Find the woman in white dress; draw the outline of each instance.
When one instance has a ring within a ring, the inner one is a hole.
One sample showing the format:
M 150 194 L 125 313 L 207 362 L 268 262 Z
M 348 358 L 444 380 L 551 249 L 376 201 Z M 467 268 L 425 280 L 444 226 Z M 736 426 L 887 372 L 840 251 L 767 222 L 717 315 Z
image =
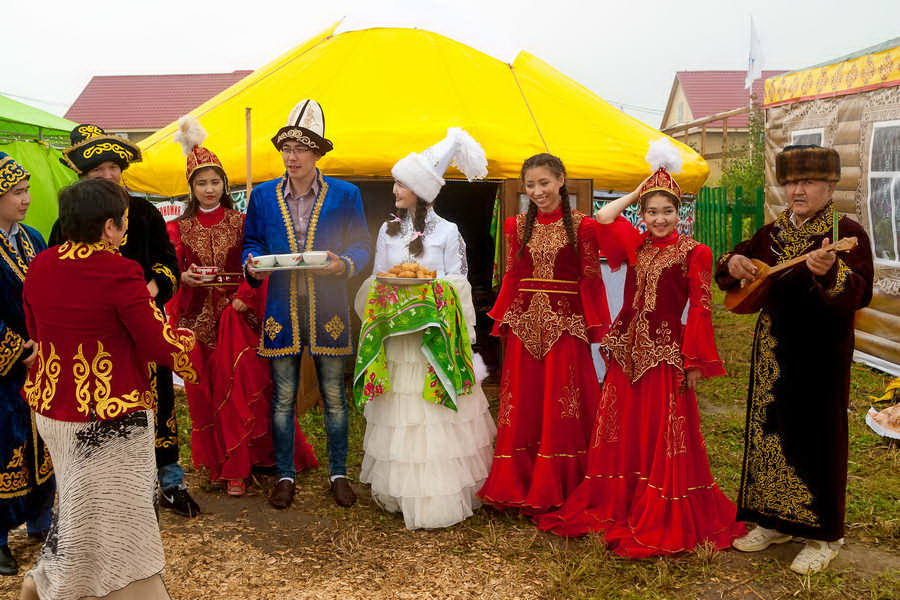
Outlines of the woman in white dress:
M 422 350 L 422 331 L 388 337 L 383 343 L 392 389 L 367 402 L 364 413 L 367 422 L 360 480 L 370 485 L 374 501 L 390 512 L 402 512 L 407 529 L 448 527 L 470 517 L 481 504 L 475 495 L 488 475 L 496 430 L 480 383 L 473 384 L 471 393 L 457 397 L 456 410 L 423 399 L 423 385 L 429 365 Z M 451 160 L 470 179 L 487 175 L 484 152 L 474 139 L 459 128 L 451 128 L 444 140 L 420 154 L 412 153 L 393 166 L 396 214 L 383 224 L 378 233 L 373 276 L 363 284 L 356 299 L 356 311 L 363 316 L 367 294 L 376 274 L 408 261 L 437 272 L 437 278 L 450 283 L 458 295 L 470 341 L 475 342 L 475 315 L 467 273 L 465 245 L 456 225 L 440 217 L 433 209 L 434 200 L 444 183 L 442 176 Z M 479 355 L 475 356 L 477 382 L 487 374 Z

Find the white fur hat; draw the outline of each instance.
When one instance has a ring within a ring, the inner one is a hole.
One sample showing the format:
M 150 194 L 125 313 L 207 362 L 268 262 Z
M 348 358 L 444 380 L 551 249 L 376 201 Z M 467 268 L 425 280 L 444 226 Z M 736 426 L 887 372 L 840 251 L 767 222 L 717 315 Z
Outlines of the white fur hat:
M 484 178 L 488 174 L 486 156 L 482 147 L 465 131 L 457 126 L 448 129 L 446 138 L 421 153 L 411 153 L 397 162 L 392 169 L 393 177 L 410 189 L 420 198 L 429 203 L 433 202 L 444 184 L 443 174 L 452 163 L 466 176 L 468 181 Z

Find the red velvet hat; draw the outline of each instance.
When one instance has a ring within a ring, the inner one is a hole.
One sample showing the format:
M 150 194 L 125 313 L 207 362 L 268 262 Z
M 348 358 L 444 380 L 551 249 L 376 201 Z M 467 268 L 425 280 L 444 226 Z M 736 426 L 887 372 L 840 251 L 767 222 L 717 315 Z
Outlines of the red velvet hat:
M 666 138 L 661 138 L 650 143 L 650 147 L 646 159 L 654 171 L 652 175 L 643 183 L 639 191 L 639 198 L 642 199 L 653 192 L 663 192 L 673 196 L 679 203 L 681 199 L 681 189 L 671 173 L 677 173 L 681 170 L 682 161 L 680 153 L 676 147 Z
M 174 136 L 174 140 L 180 144 L 186 156 L 186 178 L 190 182 L 192 176 L 197 170 L 212 166 L 217 167 L 224 172 L 221 161 L 212 151 L 200 145 L 207 137 L 207 133 L 195 117 L 188 115 L 179 119 L 179 129 Z

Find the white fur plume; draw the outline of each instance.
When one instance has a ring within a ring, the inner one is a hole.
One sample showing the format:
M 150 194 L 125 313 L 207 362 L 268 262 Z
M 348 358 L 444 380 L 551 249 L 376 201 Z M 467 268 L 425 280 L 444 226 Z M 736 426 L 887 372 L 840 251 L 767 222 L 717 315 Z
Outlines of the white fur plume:
M 477 383 L 481 383 L 489 374 L 489 370 L 483 360 L 482 356 L 478 353 L 473 353 L 473 372 Z
M 671 142 L 668 138 L 663 137 L 650 142 L 648 152 L 645 158 L 650 165 L 653 172 L 657 171 L 660 168 L 664 168 L 671 174 L 678 174 L 681 170 L 683 160 L 679 151 Z
M 461 171 L 470 182 L 474 179 L 482 179 L 488 175 L 486 154 L 480 144 L 466 131 L 458 127 L 448 128 L 448 135 L 454 135 L 456 139 L 456 147 L 451 164 Z
M 193 115 L 187 115 L 180 118 L 178 122 L 178 130 L 174 135 L 174 141 L 180 144 L 185 155 L 190 154 L 194 147 L 201 145 L 207 136 L 207 132 Z

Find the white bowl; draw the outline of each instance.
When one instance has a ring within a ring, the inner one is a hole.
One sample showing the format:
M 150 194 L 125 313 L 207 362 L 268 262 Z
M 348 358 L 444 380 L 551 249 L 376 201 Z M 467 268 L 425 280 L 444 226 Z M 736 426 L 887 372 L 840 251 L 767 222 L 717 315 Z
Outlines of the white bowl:
M 328 253 L 325 251 L 308 251 L 303 253 L 302 252 L 303 263 L 310 265 L 323 265 L 327 262 L 328 258 Z
M 295 253 L 293 254 L 280 254 L 274 255 L 275 260 L 275 264 L 279 266 L 297 266 L 303 263 L 303 255 L 300 253 Z
M 260 268 L 267 268 L 275 266 L 275 255 L 262 255 L 253 257 L 250 261 L 253 267 Z
M 216 266 L 198 266 L 193 270 L 201 277 L 201 281 L 206 282 L 211 282 L 216 278 L 216 274 L 220 271 L 220 268 Z

